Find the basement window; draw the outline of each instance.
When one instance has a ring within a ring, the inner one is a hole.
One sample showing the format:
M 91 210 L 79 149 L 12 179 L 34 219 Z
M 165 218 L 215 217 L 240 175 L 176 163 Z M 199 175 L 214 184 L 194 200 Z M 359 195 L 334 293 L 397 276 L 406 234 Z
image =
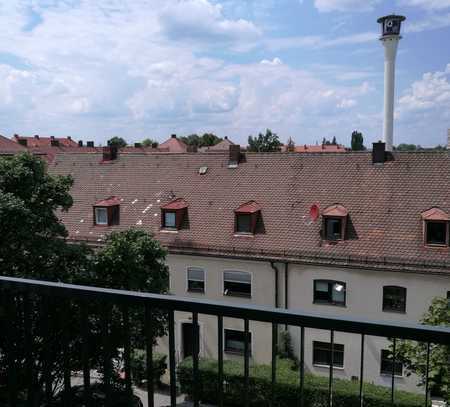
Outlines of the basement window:
M 346 306 L 346 283 L 338 281 L 324 280 L 314 280 L 314 303 L 319 304 L 325 304 L 341 306 Z
M 348 210 L 341 205 L 335 204 L 323 210 L 323 220 L 324 238 L 328 241 L 335 241 L 344 240 L 345 236 L 348 214 Z
M 235 234 L 243 234 L 252 235 L 258 232 L 258 224 L 260 224 L 262 220 L 261 215 L 261 206 L 254 201 L 250 201 L 238 207 L 235 211 Z
M 223 278 L 224 276 L 224 290 L 223 294 L 226 296 L 235 296 L 240 297 L 251 298 L 251 274 L 247 272 L 235 271 L 224 271 Z
M 393 286 L 383 286 L 383 311 L 388 312 L 393 312 L 406 313 L 406 298 L 407 290 L 405 287 Z
M 186 202 L 182 198 L 178 198 L 166 204 L 161 207 L 161 228 L 171 230 L 178 230 L 183 228 L 184 221 L 187 219 L 187 212 L 188 206 Z
M 116 197 L 111 197 L 104 200 L 99 201 L 93 206 L 94 212 L 94 225 L 103 226 L 111 226 L 120 224 L 120 199 Z
M 229 329 L 224 329 L 224 351 L 228 353 L 239 355 L 244 355 L 246 338 L 245 337 L 245 331 L 241 331 Z M 251 332 L 248 332 L 248 339 L 247 337 L 248 345 L 248 350 L 250 356 L 251 354 Z

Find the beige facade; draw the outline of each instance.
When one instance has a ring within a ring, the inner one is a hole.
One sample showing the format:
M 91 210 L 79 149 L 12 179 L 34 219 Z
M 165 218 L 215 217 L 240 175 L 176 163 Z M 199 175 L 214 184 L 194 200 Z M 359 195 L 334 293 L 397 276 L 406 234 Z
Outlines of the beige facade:
M 385 321 L 418 322 L 429 306 L 433 298 L 437 296 L 445 297 L 450 289 L 450 277 L 427 274 L 396 272 L 392 272 L 295 264 L 288 264 L 288 309 L 321 314 L 346 317 L 359 317 L 372 320 Z M 275 306 L 275 272 L 269 261 L 259 261 L 170 254 L 167 260 L 170 270 L 170 290 L 174 295 L 215 300 L 234 303 L 271 306 Z M 344 367 L 333 370 L 336 377 L 358 380 L 360 372 L 360 356 L 361 336 L 335 332 L 335 344 L 344 344 Z M 386 338 L 366 337 L 364 381 L 382 385 L 391 385 L 391 376 L 380 373 L 381 350 L 388 348 L 389 342 Z M 270 324 L 250 321 L 252 348 L 251 363 L 270 363 L 272 331 Z M 346 306 L 317 304 L 313 302 L 314 282 L 317 279 L 341 281 L 346 284 Z M 251 276 L 251 298 L 232 297 L 223 295 L 223 274 L 228 270 L 249 272 Z M 199 315 L 200 333 L 200 356 L 217 358 L 217 318 L 212 316 Z M 313 365 L 313 341 L 330 342 L 330 332 L 310 329 L 305 329 L 305 371 L 320 375 L 328 375 L 329 367 Z M 386 312 L 382 310 L 383 286 L 389 285 L 405 287 L 407 291 L 405 313 Z M 201 267 L 205 272 L 205 290 L 204 294 L 188 292 L 187 287 L 187 267 Z M 191 314 L 177 312 L 175 316 L 176 324 L 176 352 L 177 360 L 181 360 L 187 351 L 183 347 L 183 324 L 191 322 Z M 275 263 L 279 271 L 278 292 L 278 307 L 285 307 L 285 264 Z M 416 377 L 403 375 L 395 378 L 396 386 L 400 389 L 419 391 Z M 243 320 L 224 318 L 224 329 L 244 330 Z M 294 351 L 299 354 L 300 330 L 296 327 L 288 327 L 293 340 Z M 159 343 L 160 351 L 167 351 L 167 342 L 165 338 Z M 243 357 L 224 352 L 225 359 Z

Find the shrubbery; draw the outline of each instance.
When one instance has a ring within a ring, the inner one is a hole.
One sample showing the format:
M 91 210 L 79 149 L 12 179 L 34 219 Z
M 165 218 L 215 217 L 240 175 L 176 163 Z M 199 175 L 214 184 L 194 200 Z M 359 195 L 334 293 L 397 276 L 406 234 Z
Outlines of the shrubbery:
M 135 349 L 131 355 L 131 367 L 132 377 L 134 384 L 138 386 L 142 384 L 147 378 L 146 357 L 146 351 L 141 349 Z M 153 353 L 153 368 L 154 384 L 161 384 L 161 378 L 167 368 L 167 364 L 166 362 L 167 356 L 162 354 L 157 353 Z
M 299 375 L 293 361 L 286 359 L 279 359 L 277 363 L 277 381 L 275 391 L 275 405 L 286 407 L 297 407 L 298 403 L 299 383 Z M 267 365 L 250 365 L 249 396 L 251 407 L 264 407 L 270 405 L 271 393 L 271 366 Z M 232 361 L 224 361 L 224 401 L 226 406 L 242 406 L 243 402 L 244 386 L 243 374 L 244 368 L 242 362 Z M 199 363 L 199 379 L 198 386 L 201 402 L 217 404 L 217 360 L 201 359 Z M 305 374 L 305 380 L 304 395 L 305 407 L 322 407 L 327 406 L 328 396 L 328 378 Z M 335 379 L 333 383 L 333 407 L 359 407 L 359 383 L 340 379 Z M 364 387 L 364 405 L 368 407 L 379 407 L 390 406 L 390 389 L 385 387 L 366 383 Z M 181 363 L 178 368 L 178 377 L 182 392 L 192 396 L 193 392 L 192 358 L 188 358 Z M 396 407 L 422 407 L 424 403 L 424 396 L 400 391 L 395 391 Z

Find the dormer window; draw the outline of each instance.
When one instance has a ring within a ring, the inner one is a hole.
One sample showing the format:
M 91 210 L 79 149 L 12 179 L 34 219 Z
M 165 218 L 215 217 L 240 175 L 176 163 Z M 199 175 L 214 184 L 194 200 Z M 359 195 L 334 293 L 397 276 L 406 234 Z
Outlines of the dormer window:
M 96 202 L 94 206 L 94 225 L 103 226 L 108 226 L 119 225 L 120 221 L 120 199 L 116 197 L 110 197 L 106 199 Z
M 162 220 L 161 225 L 162 229 L 173 230 L 178 230 L 182 228 L 184 220 L 186 219 L 188 206 L 185 200 L 181 198 L 178 198 L 162 206 L 161 209 Z
M 235 234 L 246 234 L 251 235 L 257 233 L 257 229 L 258 223 L 261 219 L 261 206 L 254 201 L 249 201 L 235 209 Z
M 449 242 L 449 222 L 450 218 L 447 213 L 438 208 L 432 208 L 420 214 L 423 220 L 423 229 L 424 241 L 426 245 L 431 246 L 448 246 Z
M 346 227 L 347 223 L 348 213 L 347 209 L 341 205 L 335 204 L 325 209 L 322 214 L 323 218 L 324 238 L 329 241 L 333 241 L 344 240 L 346 235 Z

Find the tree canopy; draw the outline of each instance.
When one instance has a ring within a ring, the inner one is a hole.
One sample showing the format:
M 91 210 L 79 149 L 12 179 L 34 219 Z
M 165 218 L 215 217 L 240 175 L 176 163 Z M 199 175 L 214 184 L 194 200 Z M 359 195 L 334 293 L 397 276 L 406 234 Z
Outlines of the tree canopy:
M 196 134 L 192 134 L 187 136 L 181 137 L 181 140 L 190 146 L 203 147 L 208 147 L 213 146 L 217 144 L 223 139 L 219 137 L 212 133 L 205 133 L 201 136 L 200 136 Z
M 142 140 L 141 144 L 145 147 L 151 147 L 155 148 L 158 147 L 159 143 L 159 142 L 155 140 L 150 138 L 145 138 L 147 139 Z
M 363 151 L 367 149 L 364 145 L 364 141 L 363 134 L 356 130 L 352 132 L 351 139 L 351 149 L 354 151 Z
M 113 137 L 107 141 L 108 146 L 114 146 L 118 148 L 122 148 L 127 146 L 127 142 L 121 137 Z
M 253 152 L 269 152 L 280 151 L 282 145 L 277 134 L 272 132 L 270 129 L 266 129 L 265 134 L 261 133 L 254 137 L 250 135 L 248 138 L 248 151 Z
M 322 145 L 337 145 L 337 141 L 335 136 L 333 136 L 332 141 L 329 140 L 325 137 L 323 137 L 322 141 Z
M 446 345 L 430 344 L 430 358 L 429 383 L 431 395 L 450 398 L 450 367 L 449 363 L 450 357 L 450 345 Z M 405 340 L 403 341 L 398 341 L 396 355 L 402 361 L 407 369 L 409 374 L 413 372 L 419 376 L 420 380 L 419 384 L 424 386 L 426 378 L 427 343 Z M 426 325 L 441 326 L 450 326 L 450 307 L 447 299 L 438 297 L 432 300 L 432 303 L 420 322 Z

